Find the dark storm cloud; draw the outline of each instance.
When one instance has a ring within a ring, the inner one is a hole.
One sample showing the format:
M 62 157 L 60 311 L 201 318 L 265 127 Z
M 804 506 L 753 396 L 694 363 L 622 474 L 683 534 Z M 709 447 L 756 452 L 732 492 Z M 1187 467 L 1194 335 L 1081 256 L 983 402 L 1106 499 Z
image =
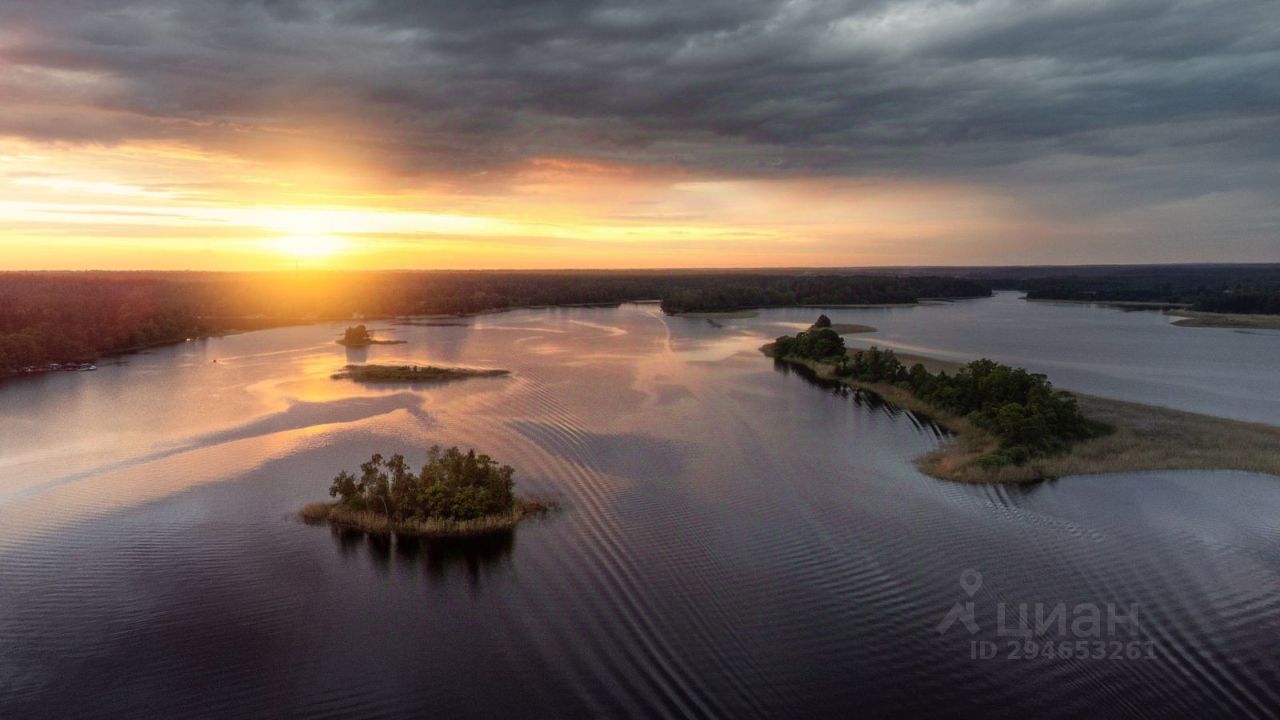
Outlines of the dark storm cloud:
M 1159 183 L 1165 196 L 1193 195 L 1274 180 L 1280 145 L 1280 9 L 1273 0 L 1156 2 L 1152 0 L 779 2 L 744 0 L 613 2 L 591 0 L 424 2 L 420 0 L 305 2 L 295 0 L 135 2 L 50 0 L 0 3 L 0 91 L 10 108 L 0 115 L 0 133 L 45 140 L 116 142 L 133 138 L 170 138 L 249 151 L 253 132 L 312 132 L 317 146 L 339 141 L 397 173 L 471 172 L 546 154 L 576 154 L 627 162 L 685 166 L 729 174 L 811 174 L 981 177 L 1006 182 L 1089 183 L 1100 165 L 1071 158 L 1099 158 L 1139 189 L 1174 171 L 1174 179 Z

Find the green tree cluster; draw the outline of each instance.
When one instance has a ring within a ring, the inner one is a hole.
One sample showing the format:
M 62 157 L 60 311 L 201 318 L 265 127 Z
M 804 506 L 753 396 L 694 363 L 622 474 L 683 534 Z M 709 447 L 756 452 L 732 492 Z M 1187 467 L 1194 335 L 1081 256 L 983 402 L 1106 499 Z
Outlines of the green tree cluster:
M 835 364 L 835 375 L 863 382 L 889 384 L 909 392 L 921 400 L 949 413 L 965 417 L 976 426 L 991 433 L 1000 440 L 1000 448 L 976 460 L 988 467 L 1024 463 L 1033 457 L 1062 452 L 1075 442 L 1104 434 L 1110 428 L 1083 417 L 1072 394 L 1054 388 L 1045 376 L 985 359 L 971 362 L 951 376 L 947 372 L 931 373 L 920 362 L 907 367 L 889 350 L 874 348 L 847 354 L 842 338 L 832 330 L 816 323 L 809 331 L 777 338 L 774 345 L 774 356 L 800 358 Z
M 1102 434 L 1106 428 L 1085 418 L 1079 411 L 1075 398 L 1069 393 L 1055 389 L 1045 376 L 984 359 L 971 362 L 953 375 L 943 372 L 931 373 L 919 362 L 908 368 L 890 351 L 874 347 L 845 358 L 836 371 L 838 375 L 866 382 L 891 384 L 909 391 L 918 398 L 950 413 L 967 417 L 974 425 L 991 433 L 1001 440 L 1001 448 L 978 459 L 979 464 L 993 466 L 1024 463 L 1032 457 L 1062 452 L 1072 444 Z
M 374 454 L 369 461 L 361 465 L 359 477 L 343 470 L 332 482 L 329 492 L 344 509 L 384 514 L 395 520 L 470 520 L 511 511 L 514 506 L 514 468 L 500 464 L 487 455 L 452 447 L 446 450 L 434 445 L 430 450 L 426 464 L 416 474 L 399 453 L 385 460 L 381 454 Z
M 357 345 L 368 344 L 371 339 L 370 335 L 365 325 L 361 324 L 356 326 L 347 328 L 344 333 L 343 343 L 347 345 Z
M 840 359 L 845 357 L 846 350 L 843 338 L 829 327 L 820 327 L 816 325 L 808 331 L 801 332 L 794 336 L 782 336 L 775 340 L 775 353 L 780 357 L 791 356 L 820 361 L 824 361 L 833 358 Z

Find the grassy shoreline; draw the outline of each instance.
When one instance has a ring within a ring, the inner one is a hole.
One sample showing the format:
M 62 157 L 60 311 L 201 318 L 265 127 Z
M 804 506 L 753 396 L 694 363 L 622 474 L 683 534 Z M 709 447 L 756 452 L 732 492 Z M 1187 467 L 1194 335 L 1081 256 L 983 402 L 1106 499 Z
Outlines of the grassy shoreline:
M 1062 454 L 1036 458 L 1024 465 L 982 468 L 971 462 L 999 445 L 998 439 L 963 418 L 941 411 L 899 387 L 881 383 L 867 383 L 835 376 L 833 365 L 794 357 L 774 358 L 791 364 L 805 366 L 822 379 L 872 393 L 897 406 L 926 415 L 954 436 L 936 449 L 916 459 L 917 468 L 932 477 L 959 482 L 986 483 L 1029 482 L 1072 475 L 1151 470 L 1225 469 L 1280 475 L 1280 427 L 1220 418 L 1165 408 L 1074 393 L 1081 410 L 1088 418 L 1109 424 L 1115 431 L 1105 436 L 1079 442 Z M 923 362 L 931 371 L 944 370 L 952 373 L 960 364 L 934 358 L 898 355 L 905 362 Z M 772 343 L 760 349 L 772 358 Z
M 529 496 L 516 499 L 514 506 L 509 512 L 464 521 L 441 519 L 419 520 L 415 519 L 397 520 L 380 513 L 368 511 L 354 511 L 343 508 L 336 502 L 318 502 L 305 505 L 300 514 L 303 520 L 309 523 L 328 523 L 333 526 L 376 534 L 397 534 L 431 538 L 460 537 L 473 537 L 510 531 L 522 521 L 532 516 L 545 514 L 556 507 L 555 503 L 538 497 Z

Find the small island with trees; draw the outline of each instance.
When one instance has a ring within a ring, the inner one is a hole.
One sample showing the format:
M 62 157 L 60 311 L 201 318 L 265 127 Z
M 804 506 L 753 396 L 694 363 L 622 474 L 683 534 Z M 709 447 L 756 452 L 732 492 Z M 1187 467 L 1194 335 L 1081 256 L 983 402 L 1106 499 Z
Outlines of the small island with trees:
M 1280 473 L 1280 428 L 1067 392 L 1054 388 L 1045 376 L 984 359 L 961 365 L 931 358 L 908 358 L 909 366 L 890 349 L 846 350 L 843 338 L 824 321 L 797 335 L 780 337 L 760 349 L 780 363 L 808 368 L 815 378 L 872 393 L 894 406 L 923 414 L 953 435 L 949 441 L 916 461 L 922 472 L 943 479 L 973 482 L 1012 482 L 1042 480 L 1066 475 L 1156 469 L 1228 469 Z
M 876 328 L 868 325 L 852 323 L 833 323 L 829 317 L 824 314 L 820 314 L 818 318 L 811 327 L 815 329 L 828 328 L 840 335 L 854 334 L 876 332 Z
M 473 368 L 408 365 L 361 365 L 349 364 L 339 371 L 331 375 L 331 379 L 348 379 L 360 382 L 419 382 L 436 383 L 480 377 L 495 377 L 508 375 L 510 371 L 502 369 L 481 369 Z
M 358 477 L 344 470 L 333 479 L 328 493 L 337 501 L 313 503 L 304 507 L 301 514 L 304 520 L 375 533 L 392 533 L 429 537 L 454 537 L 475 536 L 510 531 L 522 520 L 554 508 L 554 503 L 535 497 L 514 495 L 514 469 L 472 449 L 464 452 L 457 447 L 443 448 L 434 445 L 428 453 L 427 461 L 416 474 L 401 455 L 395 454 L 387 458 L 377 453 L 361 465 Z
M 366 347 L 370 345 L 385 345 L 404 344 L 408 341 L 400 340 L 382 340 L 374 338 L 370 333 L 364 324 L 346 328 L 343 338 L 338 340 L 337 343 L 351 348 Z

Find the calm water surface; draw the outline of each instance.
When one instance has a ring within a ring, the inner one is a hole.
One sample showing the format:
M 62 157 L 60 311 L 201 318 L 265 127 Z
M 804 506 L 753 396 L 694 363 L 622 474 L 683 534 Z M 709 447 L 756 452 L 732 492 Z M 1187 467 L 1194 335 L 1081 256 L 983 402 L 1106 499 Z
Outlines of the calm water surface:
M 190 343 L 128 358 L 94 373 L 58 374 L 0 386 L 0 717 L 577 717 L 1116 716 L 1274 717 L 1280 704 L 1280 478 L 1239 473 L 1148 473 L 1076 478 L 1025 487 L 962 486 L 922 477 L 910 461 L 942 440 L 926 420 L 811 384 L 757 354 L 759 343 L 812 321 L 813 310 L 775 310 L 718 328 L 635 305 L 621 308 L 523 311 L 474 318 L 465 327 L 374 326 L 409 343 L 350 352 L 334 343 L 342 325 L 288 328 Z M 1280 333 L 1173 328 L 1158 314 L 1026 303 L 1002 294 L 995 299 L 907 309 L 829 311 L 837 321 L 866 322 L 882 331 L 857 340 L 960 358 L 984 354 L 1031 367 L 1072 389 L 1248 419 L 1280 423 Z M 565 509 L 489 542 L 456 544 L 381 540 L 302 524 L 292 516 L 306 502 L 324 498 L 330 477 L 378 452 L 404 452 L 416 466 L 433 443 L 474 445 L 517 467 L 518 488 L 559 497 Z M 399 360 L 510 368 L 513 376 L 436 386 L 365 385 L 328 378 L 343 363 Z M 1065 611 L 1067 632 L 1049 624 L 1032 656 L 1007 633 L 1023 608 Z M 1111 642 L 1100 658 L 1059 655 L 1076 640 Z M 1090 633 L 1088 609 L 1119 612 L 1128 621 Z M 973 613 L 939 631 L 949 612 L 968 603 Z

